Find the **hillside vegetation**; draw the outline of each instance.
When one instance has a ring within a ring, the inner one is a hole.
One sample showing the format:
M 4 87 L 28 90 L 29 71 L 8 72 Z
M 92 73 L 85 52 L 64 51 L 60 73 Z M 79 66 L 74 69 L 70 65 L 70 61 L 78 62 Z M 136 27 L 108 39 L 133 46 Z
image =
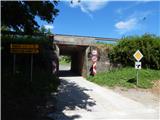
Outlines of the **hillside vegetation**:
M 150 34 L 145 34 L 142 36 L 131 36 L 122 38 L 117 44 L 118 45 L 114 46 L 109 55 L 110 61 L 113 63 L 119 63 L 123 65 L 124 66 L 134 66 L 134 62 L 136 61 L 133 55 L 137 50 L 140 50 L 144 57 L 142 58 L 141 63 L 142 61 L 142 66 L 143 68 L 160 69 L 160 37 L 155 36 Z

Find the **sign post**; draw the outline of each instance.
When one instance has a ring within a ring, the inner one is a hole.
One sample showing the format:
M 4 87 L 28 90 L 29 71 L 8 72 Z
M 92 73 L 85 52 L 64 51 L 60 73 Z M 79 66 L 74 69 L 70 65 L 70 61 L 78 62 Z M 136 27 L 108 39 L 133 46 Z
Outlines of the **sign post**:
M 137 80 L 136 84 L 137 82 L 137 87 L 138 85 L 138 80 L 139 82 L 138 77 L 138 68 L 136 71 Z
M 16 70 L 15 69 L 16 65 L 15 67 L 16 59 L 16 54 L 21 54 L 19 53 L 24 54 L 31 54 L 31 63 L 30 61 L 31 64 L 30 69 L 31 67 L 30 72 L 30 80 L 32 83 L 33 69 L 33 54 L 35 54 L 39 53 L 39 45 L 37 44 L 10 44 L 10 52 L 14 54 L 13 57 L 13 71 L 14 75 Z
M 33 67 L 33 54 L 31 54 L 31 71 L 30 75 L 31 73 L 30 77 L 32 77 L 30 79 L 32 83 L 32 79 Z
M 133 56 L 134 56 L 134 58 L 138 61 L 136 62 L 135 63 L 135 69 L 138 69 L 136 71 L 137 85 L 138 86 L 139 79 L 138 81 L 139 78 L 138 75 L 138 70 L 141 69 L 141 62 L 140 61 L 143 57 L 142 53 L 138 50 L 137 50 Z
M 141 62 L 135 62 L 135 66 L 137 78 L 137 86 L 138 84 L 138 80 L 139 82 L 138 77 L 138 70 L 141 69 Z
M 16 70 L 15 66 L 16 62 L 16 54 L 13 54 L 13 74 L 15 74 Z
M 97 59 L 98 54 L 97 50 L 92 50 L 92 59 L 91 57 L 93 65 L 92 66 L 92 74 L 93 76 L 97 73 L 96 68 L 97 62 L 96 64 L 98 57 Z

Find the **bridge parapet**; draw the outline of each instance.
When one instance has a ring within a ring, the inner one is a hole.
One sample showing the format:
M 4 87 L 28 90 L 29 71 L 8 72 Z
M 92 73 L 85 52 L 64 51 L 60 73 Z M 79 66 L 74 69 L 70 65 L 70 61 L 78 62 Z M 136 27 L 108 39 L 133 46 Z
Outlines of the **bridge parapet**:
M 60 44 L 73 45 L 91 45 L 95 44 L 95 38 L 87 37 L 76 36 L 62 35 L 55 35 L 54 37 L 54 41 L 56 44 Z

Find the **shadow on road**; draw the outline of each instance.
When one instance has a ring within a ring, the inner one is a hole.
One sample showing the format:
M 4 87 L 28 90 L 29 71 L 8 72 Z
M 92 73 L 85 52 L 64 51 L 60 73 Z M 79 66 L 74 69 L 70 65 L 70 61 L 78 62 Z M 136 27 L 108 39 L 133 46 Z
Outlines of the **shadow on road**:
M 96 103 L 96 102 L 85 93 L 85 91 L 92 91 L 89 89 L 83 88 L 76 85 L 75 83 L 66 81 L 66 80 L 61 79 L 61 84 L 59 88 L 59 91 L 56 96 L 57 102 L 56 109 L 57 107 L 56 111 L 51 113 L 50 116 L 52 118 L 55 120 L 72 120 L 82 117 L 78 114 L 78 110 L 80 109 L 84 109 L 86 111 L 91 111 L 91 107 L 97 104 Z M 66 110 L 70 112 L 74 112 L 75 113 L 69 116 L 68 116 L 63 113 L 64 110 Z
M 59 76 L 62 77 L 71 77 L 74 76 L 72 77 L 77 76 L 81 76 L 75 73 L 70 70 L 60 70 L 59 72 Z

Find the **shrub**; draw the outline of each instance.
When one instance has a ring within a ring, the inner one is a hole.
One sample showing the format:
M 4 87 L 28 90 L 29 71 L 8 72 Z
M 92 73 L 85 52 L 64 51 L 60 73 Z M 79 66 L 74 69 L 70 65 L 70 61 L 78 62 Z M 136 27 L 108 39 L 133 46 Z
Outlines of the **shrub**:
M 142 61 L 142 66 L 146 68 L 159 69 L 160 69 L 160 37 L 158 37 L 154 35 L 149 34 L 145 34 L 142 36 L 131 36 L 123 38 L 119 41 L 117 45 L 113 47 L 113 48 L 109 54 L 110 61 L 113 63 L 120 63 L 124 66 L 134 66 L 134 61 L 136 61 L 133 55 L 136 51 L 136 50 L 140 50 L 144 57 L 142 58 L 141 63 Z
M 59 62 L 62 64 L 67 64 L 71 62 L 71 57 L 69 56 L 60 56 Z
M 37 106 L 41 104 L 45 104 L 47 96 L 48 95 L 52 92 L 55 92 L 59 84 L 59 81 L 55 74 L 52 73 L 52 65 L 51 61 L 53 60 L 53 52 L 54 54 L 53 43 L 46 37 L 48 36 L 32 36 L 24 35 L 26 36 L 18 35 L 3 35 L 1 36 L 2 40 L 2 45 L 1 54 L 2 58 L 1 60 L 2 64 L 1 68 L 2 72 L 2 105 L 3 103 L 2 110 L 2 118 L 7 120 L 12 119 L 21 120 L 30 119 L 34 117 L 35 115 L 35 111 L 37 110 Z M 39 44 L 40 48 L 40 53 L 36 54 L 33 55 L 34 60 L 33 61 L 33 78 L 31 82 L 30 78 L 30 62 L 31 54 L 17 54 L 16 57 L 16 72 L 17 73 L 13 74 L 13 54 L 10 53 L 10 45 L 11 43 L 34 44 Z

